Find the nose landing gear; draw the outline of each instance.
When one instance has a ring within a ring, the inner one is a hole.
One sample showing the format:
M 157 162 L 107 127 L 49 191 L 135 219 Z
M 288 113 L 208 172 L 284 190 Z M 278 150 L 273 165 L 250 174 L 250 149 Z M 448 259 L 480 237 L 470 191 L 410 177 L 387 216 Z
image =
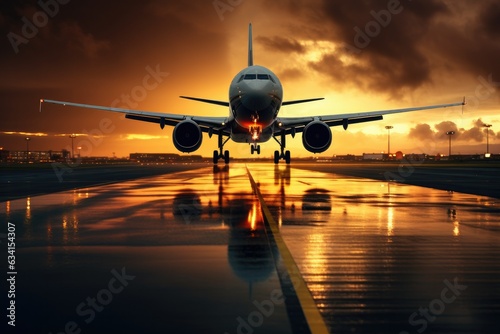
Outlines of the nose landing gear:
M 251 154 L 257 153 L 259 156 L 260 152 L 260 145 L 256 144 L 258 143 L 253 143 L 251 146 Z

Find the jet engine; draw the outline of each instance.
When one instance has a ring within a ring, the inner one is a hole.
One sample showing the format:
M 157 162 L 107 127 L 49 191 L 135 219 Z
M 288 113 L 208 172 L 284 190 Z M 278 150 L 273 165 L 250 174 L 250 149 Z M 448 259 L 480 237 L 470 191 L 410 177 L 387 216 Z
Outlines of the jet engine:
M 323 122 L 319 121 L 313 121 L 308 123 L 304 129 L 302 139 L 304 147 L 309 151 L 313 153 L 320 153 L 326 151 L 330 147 L 332 140 L 332 134 L 329 126 Z
M 191 120 L 184 120 L 176 125 L 173 131 L 173 142 L 175 147 L 180 151 L 185 153 L 189 153 L 197 150 L 201 145 L 203 136 L 201 129 L 197 123 Z

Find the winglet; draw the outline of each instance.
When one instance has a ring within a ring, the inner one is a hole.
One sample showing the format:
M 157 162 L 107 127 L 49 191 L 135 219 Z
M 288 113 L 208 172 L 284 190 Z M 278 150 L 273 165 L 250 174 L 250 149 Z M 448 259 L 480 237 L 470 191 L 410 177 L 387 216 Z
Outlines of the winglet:
M 466 96 L 464 96 L 463 99 L 462 105 L 467 105 Z
M 43 111 L 42 110 L 42 104 L 44 101 L 44 99 L 40 99 L 39 104 L 39 112 Z
M 248 66 L 253 66 L 253 56 L 252 37 L 252 25 L 250 22 L 249 26 L 248 45 Z

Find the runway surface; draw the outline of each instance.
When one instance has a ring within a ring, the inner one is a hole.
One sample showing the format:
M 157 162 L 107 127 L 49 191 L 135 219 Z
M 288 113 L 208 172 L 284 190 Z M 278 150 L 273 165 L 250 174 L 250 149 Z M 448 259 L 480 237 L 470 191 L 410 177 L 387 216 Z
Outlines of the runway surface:
M 500 204 L 498 199 L 394 183 L 266 164 L 234 164 L 229 167 L 205 168 L 2 202 L 0 216 L 3 227 L 12 222 L 16 229 L 16 329 L 16 333 L 108 333 L 112 332 L 131 333 L 320 333 L 325 328 L 332 333 L 495 333 L 500 315 Z M 307 304 L 308 292 L 315 307 Z

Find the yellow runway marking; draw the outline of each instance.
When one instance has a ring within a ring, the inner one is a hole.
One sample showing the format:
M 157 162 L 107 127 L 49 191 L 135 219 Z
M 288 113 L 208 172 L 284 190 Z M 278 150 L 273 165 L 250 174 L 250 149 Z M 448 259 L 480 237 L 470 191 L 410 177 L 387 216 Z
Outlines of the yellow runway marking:
M 260 202 L 263 214 L 276 243 L 283 262 L 287 270 L 294 288 L 295 292 L 305 316 L 310 330 L 312 334 L 325 334 L 329 333 L 328 329 L 302 276 L 297 265 L 294 260 L 281 235 L 277 224 L 271 214 L 256 183 L 247 166 L 247 172 L 253 189 Z

